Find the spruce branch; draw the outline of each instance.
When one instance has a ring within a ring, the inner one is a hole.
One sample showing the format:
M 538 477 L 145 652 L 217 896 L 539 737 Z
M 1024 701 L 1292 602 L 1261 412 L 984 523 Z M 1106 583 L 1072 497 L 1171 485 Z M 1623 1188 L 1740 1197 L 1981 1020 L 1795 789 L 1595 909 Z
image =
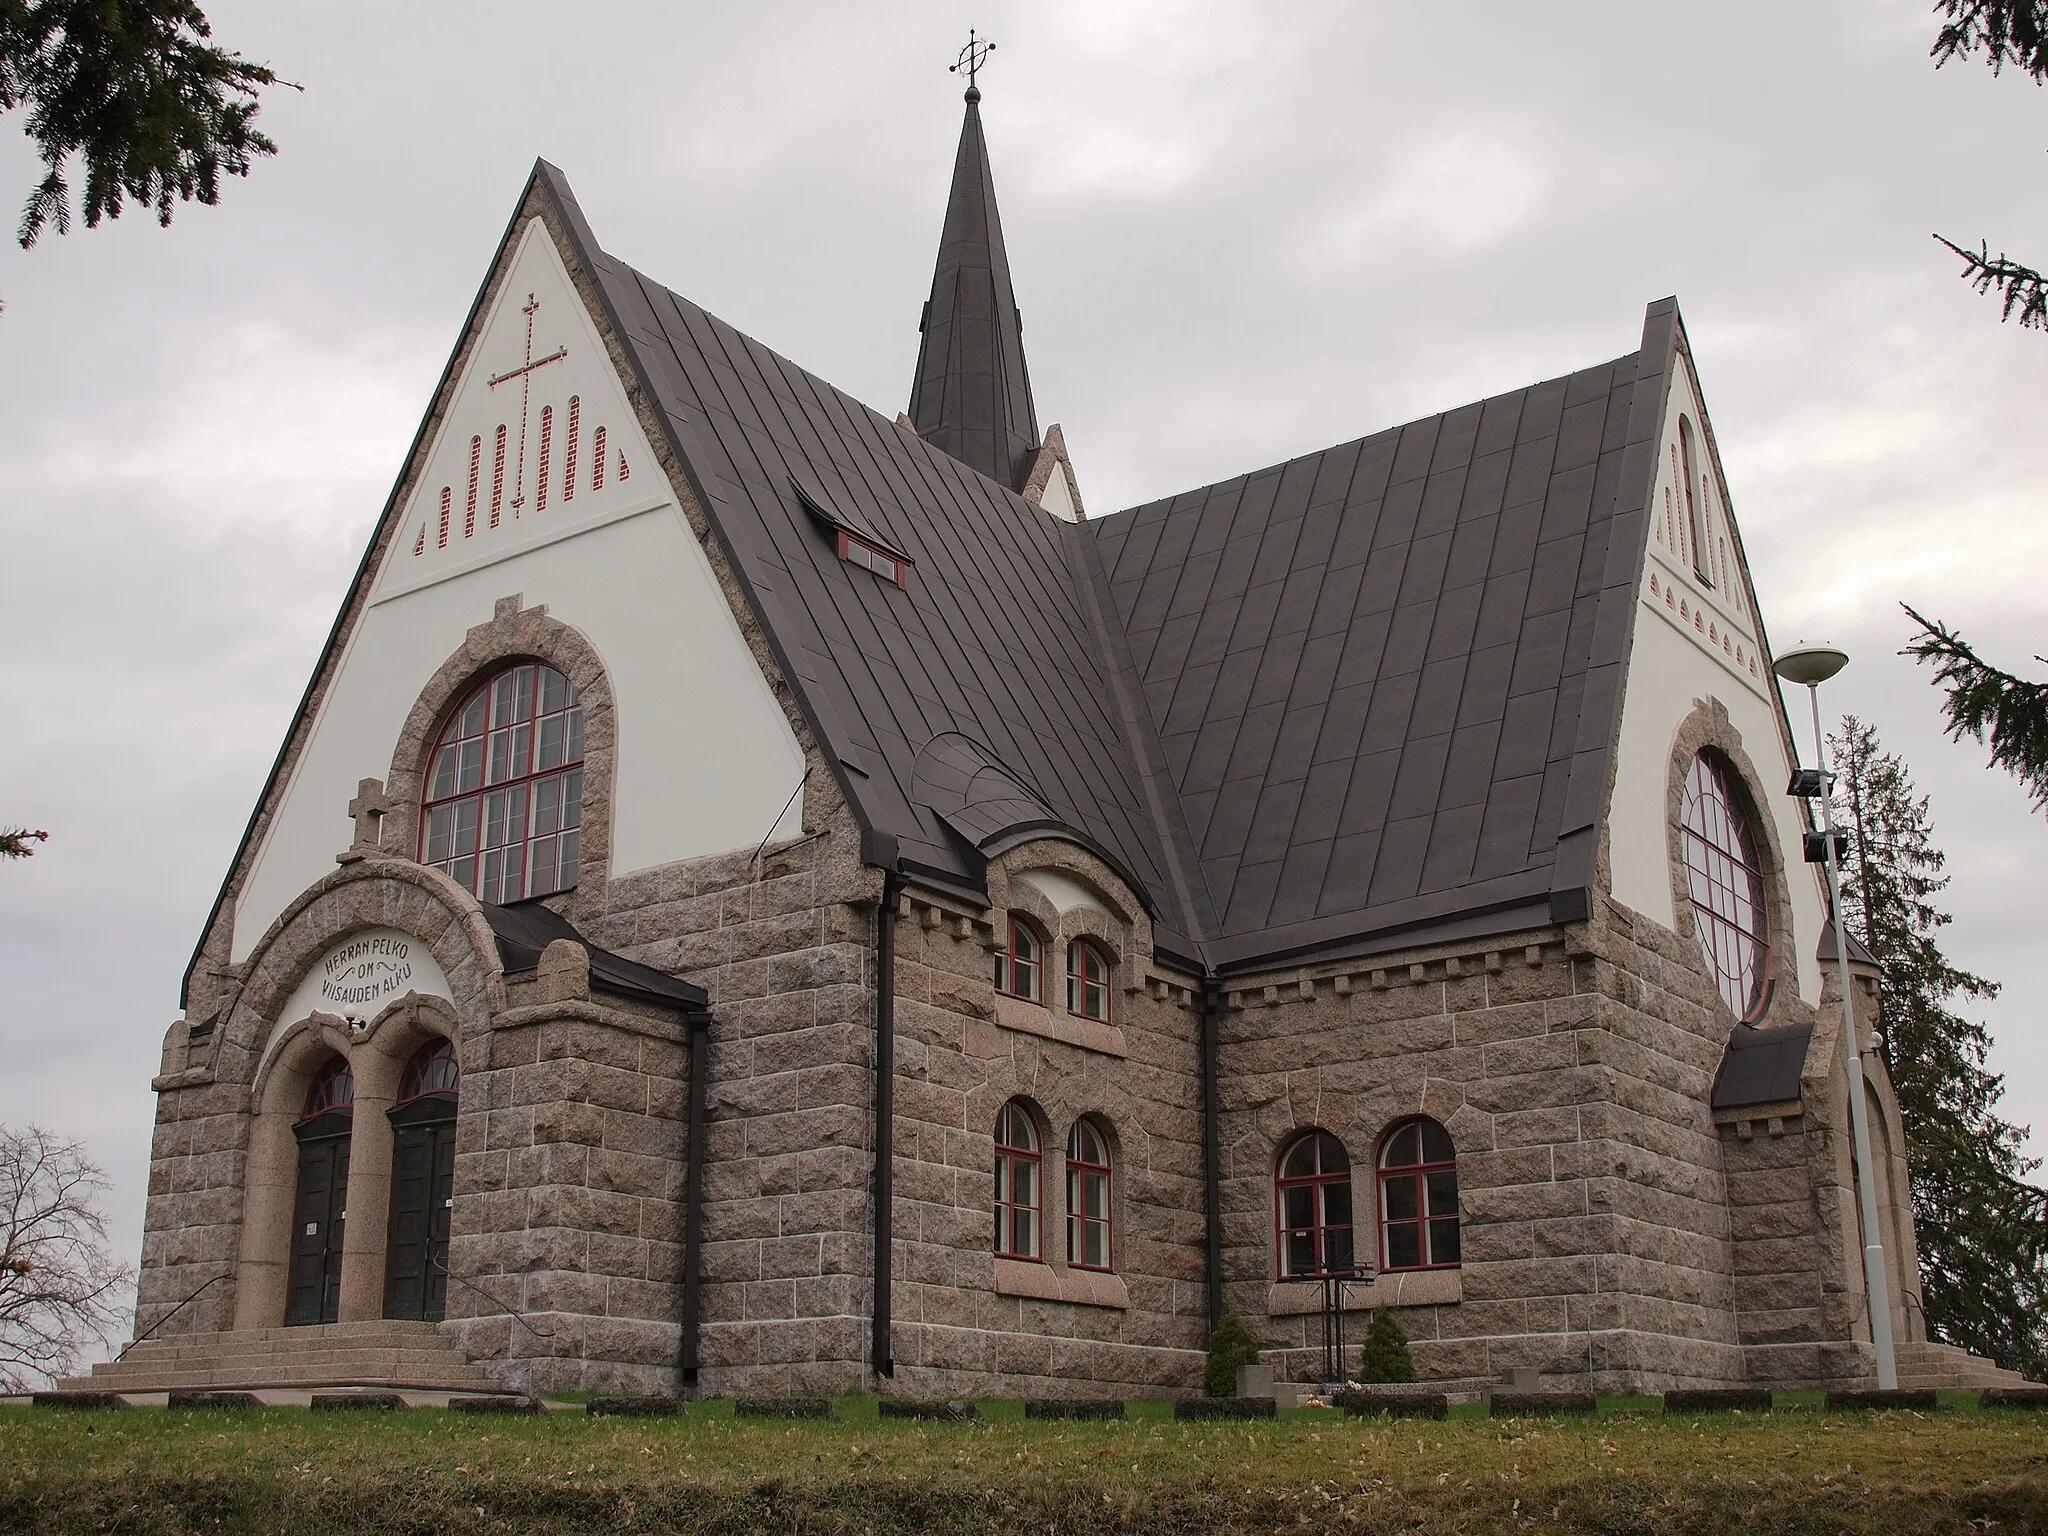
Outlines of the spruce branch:
M 129 200 L 151 208 L 161 225 L 169 225 L 177 201 L 217 202 L 222 175 L 246 176 L 255 160 L 276 153 L 275 143 L 254 127 L 260 87 L 283 83 L 272 69 L 212 43 L 207 19 L 194 0 L 0 0 L 0 112 L 27 107 L 26 128 L 46 171 L 27 201 L 16 236 L 23 248 L 32 247 L 45 230 L 69 231 L 73 198 L 67 167 L 75 158 L 84 164 L 82 212 L 88 228 L 120 215 Z
M 17 827 L 0 827 L 0 859 L 14 859 L 31 857 L 35 851 L 32 844 L 48 841 L 49 833 L 41 829 L 33 830 Z
M 1973 251 L 1936 234 L 1932 237 L 1964 260 L 1964 277 L 1980 295 L 1997 289 L 2002 298 L 2002 321 L 2010 321 L 2017 310 L 2021 327 L 2048 330 L 2048 278 L 2038 271 L 2010 259 L 2002 252 L 1995 258 L 1989 255 L 1988 242 L 1980 242 L 1980 250 Z
M 1937 621 L 1929 620 L 1908 605 L 1901 605 L 1921 630 L 1899 654 L 1936 665 L 1935 682 L 1948 691 L 1944 707 L 1947 733 L 1958 742 L 1966 735 L 1989 746 L 1991 764 L 2014 775 L 2028 790 L 2038 808 L 2048 813 L 2048 684 L 2028 681 L 1984 661 L 1958 633 Z M 2048 665 L 2048 659 L 2037 655 L 2034 659 Z
M 1995 75 L 2009 63 L 2039 81 L 2048 76 L 2048 0 L 1939 0 L 1934 10 L 1947 18 L 1939 30 L 1931 54 L 1938 68 L 1955 58 L 1966 58 L 1982 49 Z

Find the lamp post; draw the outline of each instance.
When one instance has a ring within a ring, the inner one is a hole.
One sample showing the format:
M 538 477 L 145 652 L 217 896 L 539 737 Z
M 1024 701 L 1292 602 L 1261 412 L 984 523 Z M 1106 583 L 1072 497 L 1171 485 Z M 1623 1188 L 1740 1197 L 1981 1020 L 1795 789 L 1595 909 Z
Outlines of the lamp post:
M 1856 1033 L 1847 931 L 1842 909 L 1838 855 L 1832 809 L 1833 773 L 1829 770 L 1818 705 L 1818 685 L 1836 675 L 1848 664 L 1847 654 L 1832 645 L 1800 646 L 1776 659 L 1773 670 L 1783 681 L 1808 687 L 1819 768 L 1812 776 L 1795 773 L 1791 792 L 1820 798 L 1830 911 L 1834 926 L 1843 1008 L 1843 1046 L 1849 1094 L 1858 1199 L 1864 1235 L 1863 1262 L 1879 1389 L 1890 1390 L 1898 1385 L 1888 1286 L 1878 1212 L 1861 1052 Z

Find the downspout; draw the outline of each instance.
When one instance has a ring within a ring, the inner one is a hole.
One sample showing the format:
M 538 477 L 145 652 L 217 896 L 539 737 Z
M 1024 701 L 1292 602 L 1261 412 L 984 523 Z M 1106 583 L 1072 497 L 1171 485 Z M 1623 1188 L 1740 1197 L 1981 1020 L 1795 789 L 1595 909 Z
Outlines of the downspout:
M 885 869 L 874 938 L 875 1014 L 875 1053 L 874 1284 L 871 1361 L 878 1377 L 893 1377 L 891 1291 L 893 1263 L 893 1099 L 895 1030 L 894 1007 L 895 934 L 901 877 Z
M 1212 1334 L 1221 1323 L 1224 1313 L 1223 1248 L 1220 1173 L 1221 1151 L 1219 1099 L 1219 1031 L 1222 994 L 1219 982 L 1206 977 L 1201 984 L 1199 1008 L 1202 1100 L 1205 1230 L 1205 1271 L 1209 1329 Z
M 699 1341 L 702 1303 L 703 1191 L 706 1142 L 709 1012 L 692 1012 L 685 1017 L 688 1036 L 688 1086 L 682 1303 L 679 1372 L 684 1393 L 695 1387 L 699 1369 Z

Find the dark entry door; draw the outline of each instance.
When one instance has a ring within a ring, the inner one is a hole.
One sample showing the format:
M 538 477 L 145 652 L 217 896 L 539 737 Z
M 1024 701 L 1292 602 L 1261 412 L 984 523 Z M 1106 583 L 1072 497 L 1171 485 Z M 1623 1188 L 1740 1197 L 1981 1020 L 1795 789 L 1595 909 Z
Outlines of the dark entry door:
M 451 1216 L 455 1142 L 455 1101 L 452 1095 L 432 1095 L 390 1111 L 394 1134 L 393 1182 L 384 1310 L 385 1318 L 439 1321 L 446 1315 L 446 1258 Z
M 325 1113 L 294 1127 L 300 1142 L 286 1322 L 288 1326 L 337 1322 L 350 1150 L 351 1114 L 347 1110 Z

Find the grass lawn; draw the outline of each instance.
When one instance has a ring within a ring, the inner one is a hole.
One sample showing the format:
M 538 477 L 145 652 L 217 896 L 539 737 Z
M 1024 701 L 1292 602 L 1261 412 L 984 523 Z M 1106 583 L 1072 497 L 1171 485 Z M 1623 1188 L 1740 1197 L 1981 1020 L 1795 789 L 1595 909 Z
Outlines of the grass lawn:
M 729 1403 L 701 1403 L 677 1420 L 589 1419 L 575 1412 L 522 1420 L 421 1410 L 314 1415 L 303 1409 L 81 1412 L 0 1407 L 0 1533 L 210 1533 L 489 1532 L 984 1533 L 1182 1532 L 1700 1533 L 1955 1536 L 2048 1531 L 2048 1416 L 1964 1411 L 1830 1415 L 1802 1406 L 1766 1414 L 1666 1418 L 1613 1402 L 1592 1420 L 1347 1422 L 1330 1410 L 1305 1410 L 1270 1424 L 1175 1424 L 1169 1404 L 1139 1404 L 1125 1424 L 1026 1423 L 1016 1402 L 985 1401 L 983 1424 L 945 1425 L 879 1420 L 872 1399 L 844 1399 L 836 1422 L 736 1421 Z

